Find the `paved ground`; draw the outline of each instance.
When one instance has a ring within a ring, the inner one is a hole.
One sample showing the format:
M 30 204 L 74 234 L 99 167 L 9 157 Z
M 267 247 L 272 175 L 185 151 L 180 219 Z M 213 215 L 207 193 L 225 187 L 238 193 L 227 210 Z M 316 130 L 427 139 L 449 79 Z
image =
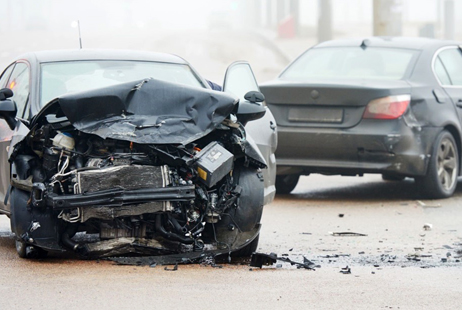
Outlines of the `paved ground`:
M 197 266 L 179 266 L 178 271 L 167 271 L 160 266 L 154 268 L 146 267 L 117 266 L 107 261 L 81 261 L 71 257 L 52 257 L 46 260 L 27 261 L 17 258 L 5 216 L 0 219 L 0 309 L 91 309 L 95 308 L 130 309 L 144 307 L 165 309 L 168 305 L 180 309 L 206 307 L 225 309 L 250 308 L 283 309 L 295 308 L 333 309 L 458 309 L 462 303 L 462 263 L 458 262 L 462 245 L 462 231 L 460 227 L 462 190 L 461 183 L 453 199 L 417 202 L 411 181 L 395 183 L 382 182 L 380 177 L 351 178 L 311 176 L 303 178 L 293 194 L 279 197 L 265 209 L 259 251 L 267 253 L 288 254 L 291 259 L 300 260 L 304 256 L 321 266 L 314 271 L 300 270 L 287 264 L 252 270 L 246 265 L 232 264 L 217 268 Z M 358 232 L 368 236 L 348 237 L 332 236 L 329 232 Z M 339 273 L 348 264 L 352 274 Z M 425 223 L 433 224 L 431 230 L 422 229 Z

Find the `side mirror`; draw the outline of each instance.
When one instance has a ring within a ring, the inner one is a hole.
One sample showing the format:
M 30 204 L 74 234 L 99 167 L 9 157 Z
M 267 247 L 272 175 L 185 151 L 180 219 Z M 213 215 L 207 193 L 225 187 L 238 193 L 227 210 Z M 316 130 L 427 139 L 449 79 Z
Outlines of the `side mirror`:
M 255 91 L 250 91 L 243 97 L 247 100 L 239 102 L 238 110 L 236 115 L 238 120 L 245 126 L 247 122 L 255 120 L 262 118 L 266 114 L 266 110 L 265 106 L 259 103 L 264 101 L 264 96 L 262 93 Z
M 252 103 L 260 103 L 264 101 L 265 99 L 264 95 L 261 92 L 257 91 L 250 91 L 246 93 L 244 97 L 246 100 L 251 102 Z
M 13 96 L 13 91 L 11 89 L 7 88 L 2 88 L 4 89 L 0 89 L 0 100 L 4 100 Z
M 16 105 L 13 100 L 7 98 L 13 97 L 13 93 L 10 89 L 6 88 L 5 88 L 0 90 L 0 118 L 3 118 L 7 123 L 9 127 L 13 130 L 16 126 L 17 120 L 16 122 L 15 116 L 16 118 L 17 109 Z

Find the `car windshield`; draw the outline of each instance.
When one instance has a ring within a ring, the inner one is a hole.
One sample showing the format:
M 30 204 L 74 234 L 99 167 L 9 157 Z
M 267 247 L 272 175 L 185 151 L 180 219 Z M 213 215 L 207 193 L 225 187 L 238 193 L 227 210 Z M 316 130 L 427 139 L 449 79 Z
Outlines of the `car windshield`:
M 282 73 L 281 78 L 289 80 L 295 80 L 311 78 L 371 79 L 381 79 L 398 80 L 403 78 L 407 69 L 412 62 L 413 57 L 419 51 L 406 49 L 390 48 L 379 48 L 369 47 L 365 49 L 358 47 L 329 47 L 325 48 L 314 48 L 309 50 L 290 65 L 291 66 Z
M 51 100 L 59 96 L 67 93 L 84 91 L 147 78 L 152 78 L 170 82 L 178 83 L 195 87 L 204 87 L 198 78 L 187 64 L 182 64 L 140 61 L 120 61 L 105 60 L 101 61 L 69 61 L 63 62 L 45 63 L 41 65 L 41 82 L 40 103 L 42 107 Z

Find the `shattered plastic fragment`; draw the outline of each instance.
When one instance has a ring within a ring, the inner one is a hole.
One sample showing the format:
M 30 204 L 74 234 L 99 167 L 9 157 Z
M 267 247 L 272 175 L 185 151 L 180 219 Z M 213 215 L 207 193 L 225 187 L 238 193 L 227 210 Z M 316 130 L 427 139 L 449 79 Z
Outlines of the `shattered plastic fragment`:
M 351 269 L 347 266 L 341 269 L 343 270 L 340 270 L 340 273 L 345 274 L 351 274 Z
M 178 264 L 175 264 L 173 268 L 171 269 L 170 269 L 167 267 L 164 268 L 165 271 L 177 271 L 178 269 Z
M 358 233 L 352 232 L 329 232 L 330 235 L 335 236 L 367 236 L 367 234 Z
M 251 257 L 250 267 L 255 267 L 262 268 L 263 265 L 268 266 L 273 265 L 275 262 L 276 264 L 277 256 L 275 253 L 266 254 L 260 253 L 253 253 Z
M 437 204 L 431 205 L 426 204 L 423 202 L 419 200 L 417 200 L 417 202 L 421 207 L 428 208 L 440 208 L 441 206 L 441 204 Z
M 432 230 L 432 227 L 433 225 L 429 223 L 425 223 L 423 227 L 424 230 L 428 231 Z

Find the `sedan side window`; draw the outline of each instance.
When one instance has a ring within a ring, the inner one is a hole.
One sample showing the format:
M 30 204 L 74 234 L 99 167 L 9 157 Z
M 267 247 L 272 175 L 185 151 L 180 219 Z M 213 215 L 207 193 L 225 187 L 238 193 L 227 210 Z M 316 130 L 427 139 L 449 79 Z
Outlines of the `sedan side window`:
M 442 63 L 448 74 L 452 85 L 458 86 L 462 86 L 462 52 L 458 47 L 453 49 L 449 49 L 442 51 L 439 55 L 439 59 L 440 57 Z
M 15 102 L 17 106 L 17 117 L 23 117 L 24 112 L 29 96 L 29 77 L 30 75 L 28 66 L 24 63 L 17 63 L 9 79 L 8 83 L 8 87 L 13 90 L 14 95 L 12 98 Z
M 439 57 L 436 59 L 435 66 L 435 72 L 439 80 L 442 85 L 452 85 L 451 81 L 446 70 L 443 65 L 440 58 Z
M 13 69 L 14 65 L 10 65 L 3 73 L 1 77 L 0 78 L 0 88 L 5 88 L 9 77 Z

